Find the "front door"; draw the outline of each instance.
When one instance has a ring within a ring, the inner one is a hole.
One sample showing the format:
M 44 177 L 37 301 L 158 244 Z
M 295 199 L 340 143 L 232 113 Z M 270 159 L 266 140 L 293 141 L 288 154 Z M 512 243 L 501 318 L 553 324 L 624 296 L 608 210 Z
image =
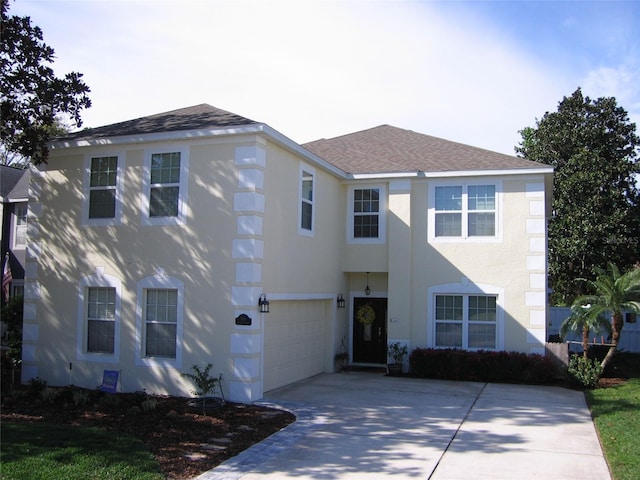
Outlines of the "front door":
M 387 298 L 380 298 L 360 297 L 354 299 L 353 336 L 353 363 L 362 363 L 387 364 L 387 359 L 386 351 L 387 345 Z

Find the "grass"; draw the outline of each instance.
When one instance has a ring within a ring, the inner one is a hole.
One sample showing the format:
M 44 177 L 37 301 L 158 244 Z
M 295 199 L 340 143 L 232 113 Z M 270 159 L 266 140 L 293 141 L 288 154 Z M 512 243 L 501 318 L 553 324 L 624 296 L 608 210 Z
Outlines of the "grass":
M 120 435 L 91 428 L 71 427 L 66 425 L 20 424 L 3 423 L 1 433 L 2 448 L 0 454 L 1 478 L 5 480 L 29 479 L 34 480 L 82 479 L 103 480 L 111 479 L 122 480 L 132 479 L 139 480 L 160 480 L 164 478 L 159 465 L 142 442 L 132 437 Z
M 637 453 L 637 444 L 640 437 L 640 382 L 639 355 L 635 356 L 633 370 L 629 372 L 635 378 L 631 378 L 624 384 L 618 386 L 585 391 L 585 395 L 608 463 L 614 480 L 636 480 L 640 471 L 640 457 Z

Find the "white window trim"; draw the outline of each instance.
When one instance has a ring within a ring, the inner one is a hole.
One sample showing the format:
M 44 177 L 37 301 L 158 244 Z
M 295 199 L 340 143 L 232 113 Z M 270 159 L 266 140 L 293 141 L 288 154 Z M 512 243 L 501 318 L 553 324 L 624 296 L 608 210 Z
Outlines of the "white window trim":
M 427 332 L 428 330 L 427 345 L 428 348 L 452 348 L 450 347 L 440 347 L 435 344 L 436 327 L 435 312 L 436 306 L 435 297 L 438 295 L 453 295 L 464 296 L 489 295 L 496 296 L 496 331 L 497 331 L 495 352 L 504 350 L 504 332 L 505 300 L 504 288 L 486 284 L 475 284 L 468 281 L 468 279 L 464 279 L 461 283 L 442 284 L 428 288 L 427 297 Z M 469 351 L 474 351 L 480 349 L 467 348 L 461 347 Z M 463 336 L 463 346 L 465 344 Z M 490 350 L 486 348 L 482 350 Z M 466 327 L 463 332 L 467 330 Z
M 162 272 L 158 274 L 141 279 L 137 284 L 136 328 L 135 362 L 137 366 L 182 368 L 183 329 L 184 309 L 184 283 L 180 280 L 176 278 L 167 276 Z M 174 289 L 178 291 L 176 329 L 176 358 L 166 358 L 156 357 L 148 358 L 143 356 L 143 346 L 145 339 L 145 335 L 146 327 L 144 318 L 145 298 L 145 289 Z
M 298 210 L 298 232 L 300 235 L 312 237 L 314 236 L 315 229 L 316 207 L 317 204 L 316 199 L 316 170 L 304 164 L 300 164 L 299 171 Z M 312 199 L 310 202 L 303 198 L 303 179 L 304 171 L 312 175 Z M 302 206 L 303 202 L 311 204 L 312 211 L 311 222 L 311 229 L 309 230 L 302 227 Z
M 84 161 L 84 176 L 83 187 L 84 199 L 82 209 L 82 226 L 113 226 L 122 224 L 124 188 L 125 156 L 123 152 L 91 152 L 86 155 Z M 90 197 L 91 163 L 91 159 L 99 157 L 117 157 L 117 175 L 115 192 L 116 196 L 115 201 L 115 214 L 113 218 L 89 218 Z
M 383 184 L 354 184 L 349 186 L 348 194 L 347 223 L 347 244 L 382 244 L 386 243 L 387 203 L 387 187 Z M 354 192 L 357 188 L 358 190 L 369 189 L 375 189 L 379 189 L 379 236 L 376 238 L 357 238 L 353 236 L 354 222 L 354 214 L 353 210 L 354 198 Z
M 428 243 L 500 243 L 503 239 L 503 185 L 501 180 L 493 179 L 466 179 L 462 182 L 461 178 L 459 181 L 446 181 L 430 182 L 428 196 Z M 495 236 L 468 236 L 468 211 L 466 202 L 467 198 L 468 187 L 474 185 L 494 185 L 496 197 L 495 220 Z M 435 195 L 436 187 L 446 187 L 449 186 L 463 186 L 463 207 L 461 211 L 462 223 L 462 233 L 460 237 L 449 237 L 445 236 L 437 237 L 435 231 L 435 219 L 436 215 L 435 204 Z
M 118 278 L 105 274 L 98 273 L 81 278 L 78 287 L 77 335 L 76 352 L 77 360 L 94 362 L 115 363 L 119 363 L 120 355 L 121 302 L 121 282 Z M 87 318 L 87 305 L 85 300 L 87 289 L 91 287 L 106 287 L 115 289 L 116 297 L 115 303 L 114 348 L 114 354 L 87 352 L 87 331 L 88 327 Z
M 189 173 L 189 150 L 187 146 L 173 145 L 161 145 L 152 149 L 145 150 L 143 166 L 143 181 L 141 197 L 141 225 L 145 226 L 168 225 L 185 225 L 188 215 L 188 195 Z M 173 153 L 180 152 L 180 175 L 178 205 L 178 215 L 175 217 L 150 217 L 149 215 L 151 184 L 151 159 L 153 154 Z

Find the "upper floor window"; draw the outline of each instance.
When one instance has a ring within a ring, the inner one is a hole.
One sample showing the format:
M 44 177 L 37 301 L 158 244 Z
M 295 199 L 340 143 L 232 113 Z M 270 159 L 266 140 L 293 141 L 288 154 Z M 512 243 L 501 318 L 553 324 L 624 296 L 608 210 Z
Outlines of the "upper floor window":
M 386 223 L 386 189 L 382 186 L 372 186 L 367 188 L 356 187 L 352 188 L 349 193 L 350 210 L 349 223 L 349 240 L 353 243 L 382 243 L 385 241 Z
M 178 217 L 180 174 L 180 152 L 171 153 L 153 154 L 151 158 L 149 214 L 150 217 Z
M 460 184 L 458 185 L 436 185 L 432 190 L 429 214 L 429 240 L 443 239 L 447 240 L 464 239 L 498 239 L 500 234 L 498 210 L 499 200 L 497 184 Z
M 118 164 L 118 156 L 111 156 L 107 157 L 95 157 L 91 158 L 90 173 L 89 212 L 89 219 L 98 218 L 115 218 L 116 210 L 117 162 Z
M 186 192 L 188 180 L 188 159 L 185 151 L 149 152 L 145 160 L 144 199 L 144 208 L 143 223 L 151 225 L 161 225 L 180 224 L 184 223 L 186 215 Z
M 314 229 L 314 185 L 315 171 L 306 167 L 300 169 L 299 212 L 299 232 L 308 235 L 312 233 Z
M 83 224 L 96 226 L 117 224 L 121 221 L 123 188 L 122 183 L 124 157 L 120 155 L 91 155 L 86 158 L 85 169 L 86 173 L 85 180 L 85 203 L 83 207 Z
M 26 203 L 22 204 L 16 204 L 14 212 L 15 219 L 14 242 L 14 248 L 23 248 L 26 246 L 27 226 L 27 219 L 28 207 Z

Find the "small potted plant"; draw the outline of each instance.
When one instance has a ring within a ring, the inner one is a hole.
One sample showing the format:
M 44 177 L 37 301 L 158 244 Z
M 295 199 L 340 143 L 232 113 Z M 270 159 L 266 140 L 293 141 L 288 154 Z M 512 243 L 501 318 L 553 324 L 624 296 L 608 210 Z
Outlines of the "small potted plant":
M 391 357 L 393 359 L 393 363 L 388 363 L 388 372 L 390 376 L 400 376 L 402 372 L 403 363 L 405 358 L 408 353 L 408 348 L 406 344 L 398 342 L 394 342 L 389 344 L 387 349 L 388 357 Z
M 336 369 L 338 373 L 341 373 L 345 368 L 349 360 L 349 353 L 345 351 L 340 351 L 335 354 L 335 359 Z

